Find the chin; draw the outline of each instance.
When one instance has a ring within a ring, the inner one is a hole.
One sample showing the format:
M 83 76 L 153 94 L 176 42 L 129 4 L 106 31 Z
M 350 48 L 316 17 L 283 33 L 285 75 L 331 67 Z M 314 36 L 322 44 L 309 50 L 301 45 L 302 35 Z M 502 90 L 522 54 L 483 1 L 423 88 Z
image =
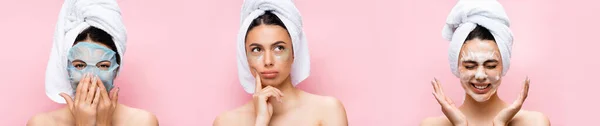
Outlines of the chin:
M 265 86 L 270 86 L 275 87 L 280 85 L 282 81 L 279 80 L 281 79 L 277 79 L 277 78 L 275 79 L 262 79 L 262 85 Z

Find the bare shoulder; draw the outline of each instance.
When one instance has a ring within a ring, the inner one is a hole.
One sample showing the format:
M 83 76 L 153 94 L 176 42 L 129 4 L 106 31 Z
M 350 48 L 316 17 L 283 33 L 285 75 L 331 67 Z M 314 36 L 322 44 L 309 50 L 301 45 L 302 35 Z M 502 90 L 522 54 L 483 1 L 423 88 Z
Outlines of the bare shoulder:
M 57 125 L 52 117 L 52 116 L 47 113 L 40 113 L 35 115 L 27 121 L 27 126 L 32 126 L 53 125 Z
M 254 117 L 253 115 L 254 111 L 251 102 L 248 103 L 243 105 L 237 108 L 222 113 L 218 116 L 217 116 L 213 122 L 213 126 L 233 126 L 248 125 L 254 123 Z
M 314 103 L 315 106 L 316 104 L 315 110 L 319 110 L 319 115 L 323 115 L 323 119 L 322 121 L 323 125 L 348 125 L 347 122 L 347 117 L 346 113 L 345 108 L 342 102 L 336 98 L 329 96 L 324 96 L 307 93 L 309 95 L 308 99 L 311 100 L 309 103 Z
M 47 112 L 39 113 L 30 118 L 27 123 L 27 126 L 51 126 L 68 125 L 72 125 L 73 120 L 72 122 L 71 114 L 67 107 Z
M 452 125 L 449 121 L 445 116 L 439 116 L 437 117 L 428 117 L 421 121 L 421 122 L 420 126 L 447 126 Z
M 540 112 L 534 111 L 532 111 L 520 110 L 515 117 L 510 123 L 511 125 L 516 126 L 550 126 L 550 122 L 547 116 Z
M 152 113 L 148 111 L 123 105 L 121 105 L 122 109 L 121 107 L 122 112 L 121 114 L 123 118 L 121 118 L 126 120 L 127 121 L 123 123 L 125 124 L 128 124 L 144 126 L 158 126 L 158 121 L 155 115 Z
M 328 109 L 344 109 L 344 107 L 341 101 L 334 97 L 328 96 L 324 96 L 318 95 L 307 93 L 308 94 L 309 94 L 309 99 L 314 101 L 310 103 L 318 103 L 318 104 L 321 108 Z
M 32 117 L 27 122 L 27 126 L 56 126 L 69 125 L 73 125 L 73 122 L 71 112 L 67 107 L 65 107 L 47 112 L 39 113 Z

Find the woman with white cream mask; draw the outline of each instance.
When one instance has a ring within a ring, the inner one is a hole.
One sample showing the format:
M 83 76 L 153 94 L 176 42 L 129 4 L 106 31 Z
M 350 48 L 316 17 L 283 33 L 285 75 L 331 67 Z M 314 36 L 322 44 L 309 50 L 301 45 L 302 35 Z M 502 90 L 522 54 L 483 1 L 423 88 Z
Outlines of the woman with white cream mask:
M 335 98 L 326 96 L 321 96 L 309 93 L 294 87 L 307 77 L 310 68 L 309 63 L 308 50 L 306 40 L 302 31 L 302 25 L 301 18 L 298 11 L 290 0 L 245 0 L 242 10 L 242 23 L 238 37 L 238 71 L 241 84 L 248 93 L 253 93 L 253 100 L 236 109 L 223 113 L 215 119 L 213 125 L 218 126 L 258 126 L 277 125 L 292 126 L 296 125 L 301 126 L 313 126 L 317 125 L 330 126 L 344 126 L 348 125 L 345 110 L 341 102 Z
M 433 95 L 441 106 L 443 112 L 445 116 L 428 118 L 422 121 L 421 126 L 504 126 L 508 125 L 515 126 L 549 126 L 550 122 L 546 116 L 540 112 L 520 110 L 528 94 L 530 81 L 527 77 L 523 83 L 523 88 L 518 98 L 512 103 L 508 104 L 498 97 L 497 90 L 501 83 L 502 78 L 507 72 L 509 65 L 513 39 L 512 33 L 508 27 L 509 22 L 502 6 L 496 0 L 461 0 L 453 9 L 448 17 L 447 24 L 443 32 L 444 37 L 450 41 L 449 58 L 450 64 L 453 72 L 460 80 L 461 85 L 465 91 L 465 99 L 463 103 L 460 107 L 456 107 L 451 99 L 445 95 L 442 89 L 441 83 L 436 79 L 431 82 L 434 89 Z
M 117 76 L 125 49 L 126 35 L 125 29 L 122 23 L 119 9 L 115 0 L 66 0 L 59 15 L 59 19 L 55 33 L 53 46 L 46 72 L 46 93 L 49 98 L 54 101 L 62 104 L 66 103 L 68 106 L 53 111 L 37 114 L 28 121 L 27 126 L 92 126 L 111 126 L 115 125 L 122 126 L 153 126 L 158 125 L 156 117 L 151 113 L 140 109 L 134 108 L 118 103 L 118 92 L 121 90 L 113 84 L 114 80 Z

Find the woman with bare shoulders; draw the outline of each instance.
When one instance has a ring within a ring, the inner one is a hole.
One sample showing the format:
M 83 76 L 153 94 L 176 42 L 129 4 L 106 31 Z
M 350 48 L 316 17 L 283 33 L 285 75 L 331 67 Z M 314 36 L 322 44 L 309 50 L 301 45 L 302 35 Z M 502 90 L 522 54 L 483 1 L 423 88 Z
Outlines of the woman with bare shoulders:
M 291 0 L 245 0 L 242 10 L 242 23 L 238 37 L 238 72 L 241 84 L 248 93 L 253 93 L 253 100 L 242 106 L 224 113 L 216 118 L 213 125 L 218 126 L 265 126 L 269 125 L 300 126 L 348 126 L 345 110 L 341 102 L 335 98 L 308 93 L 294 87 L 308 77 L 310 68 L 308 48 L 305 36 L 302 30 L 302 23 L 300 15 L 294 4 Z
M 140 109 L 134 108 L 118 103 L 118 96 L 119 88 L 112 84 L 117 76 L 122 64 L 126 40 L 126 31 L 121 19 L 121 12 L 115 0 L 65 0 L 61 10 L 56 28 L 52 50 L 46 72 L 46 93 L 49 98 L 55 102 L 68 105 L 60 109 L 38 114 L 31 118 L 26 125 L 31 126 L 143 126 L 154 126 L 158 125 L 156 117 L 151 113 Z
M 444 37 L 450 41 L 449 59 L 452 71 L 460 80 L 461 85 L 465 91 L 465 100 L 461 106 L 456 107 L 451 99 L 445 95 L 442 89 L 441 83 L 436 79 L 431 82 L 434 89 L 433 95 L 441 106 L 443 112 L 445 116 L 435 117 L 430 117 L 422 121 L 421 126 L 504 126 L 508 125 L 515 126 L 546 126 L 550 125 L 548 118 L 540 112 L 520 110 L 528 94 L 530 81 L 527 77 L 523 83 L 523 88 L 517 100 L 511 103 L 507 103 L 498 97 L 497 90 L 510 65 L 510 57 L 512 49 L 513 36 L 509 26 L 509 20 L 502 6 L 495 0 L 460 0 L 450 13 L 446 22 L 447 24 L 443 31 Z

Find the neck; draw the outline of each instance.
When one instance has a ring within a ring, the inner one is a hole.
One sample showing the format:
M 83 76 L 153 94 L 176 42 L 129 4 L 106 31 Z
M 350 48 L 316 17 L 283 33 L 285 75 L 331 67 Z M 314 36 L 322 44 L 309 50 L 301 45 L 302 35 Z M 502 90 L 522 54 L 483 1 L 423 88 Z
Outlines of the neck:
M 507 106 L 505 102 L 500 99 L 496 91 L 488 100 L 483 102 L 479 102 L 473 99 L 470 95 L 466 94 L 465 95 L 465 99 L 463 103 L 460 107 L 459 109 L 464 113 L 467 118 L 480 119 L 493 119 L 497 113 Z
M 296 88 L 292 85 L 290 77 L 288 76 L 289 77 L 275 88 L 279 89 L 284 95 L 285 96 L 281 98 L 282 102 L 281 103 L 276 101 L 277 100 L 272 100 L 271 105 L 272 103 L 273 109 L 273 115 L 277 115 L 282 114 L 296 106 L 299 102 L 299 96 L 301 92 L 302 91 Z

